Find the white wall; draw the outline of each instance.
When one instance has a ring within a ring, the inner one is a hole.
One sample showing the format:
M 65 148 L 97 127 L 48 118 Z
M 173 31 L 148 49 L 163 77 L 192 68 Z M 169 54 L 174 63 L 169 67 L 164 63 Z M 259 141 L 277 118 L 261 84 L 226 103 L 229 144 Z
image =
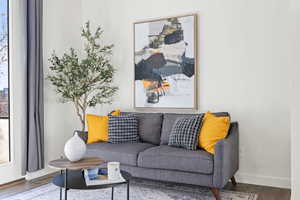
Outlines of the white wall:
M 80 48 L 81 46 L 80 38 L 81 22 L 81 0 L 45 0 L 44 3 L 43 37 L 44 47 L 44 70 L 45 78 L 49 71 L 49 64 L 48 60 L 51 54 L 55 50 L 60 57 L 69 47 Z M 71 137 L 74 130 L 80 127 L 73 108 L 71 104 L 63 104 L 58 102 L 58 98 L 52 87 L 50 85 L 49 81 L 46 81 L 44 94 L 45 102 L 44 106 L 45 112 L 45 156 L 46 166 L 49 161 L 60 157 L 63 153 L 64 142 Z M 26 178 L 31 179 L 43 175 L 52 171 L 47 166 L 45 169 L 34 173 L 29 173 Z
M 299 143 L 300 139 L 300 115 L 299 117 L 300 109 L 300 78 L 299 80 L 300 68 L 298 64 L 298 66 L 294 65 L 292 71 L 292 78 L 291 99 L 292 99 L 291 104 L 291 155 L 292 163 L 291 161 L 292 177 L 292 200 L 296 200 L 300 199 L 300 158 L 299 160 L 300 152 L 300 147 Z M 297 52 L 299 52 L 300 43 L 298 42 Z M 298 30 L 298 35 L 299 37 L 300 30 Z M 298 59 L 298 63 L 300 63 L 299 57 Z M 300 24 L 299 22 L 298 27 Z
M 254 0 L 250 1 L 236 0 L 217 1 L 205 0 L 163 0 L 132 0 L 128 1 L 110 0 L 103 1 L 95 0 L 82 1 L 82 22 L 90 20 L 93 26 L 100 25 L 104 28 L 104 42 L 115 44 L 113 62 L 118 71 L 115 78 L 115 82 L 120 88 L 116 101 L 112 106 L 104 106 L 90 112 L 105 113 L 112 108 L 133 109 L 133 30 L 132 23 L 139 20 L 190 13 L 197 13 L 199 17 L 199 59 L 198 87 L 199 111 L 229 111 L 233 119 L 240 123 L 240 169 L 238 173 L 238 181 L 242 182 L 286 187 L 290 187 L 290 139 L 289 86 L 287 64 L 287 14 L 288 2 L 277 0 Z
M 197 13 L 199 17 L 199 39 L 198 46 L 199 52 L 198 95 L 200 111 L 227 111 L 231 113 L 233 119 L 240 122 L 240 169 L 238 173 L 238 181 L 250 183 L 286 187 L 290 187 L 290 127 L 289 104 L 289 80 L 287 66 L 288 51 L 287 18 L 288 3 L 280 0 L 262 0 L 243 1 L 239 0 L 213 1 L 209 0 L 161 1 L 132 0 L 128 1 L 108 0 L 104 1 L 94 0 L 85 1 L 77 0 L 45 0 L 44 5 L 44 58 L 45 74 L 47 74 L 49 65 L 48 59 L 53 49 L 60 55 L 69 47 L 81 47 L 80 36 L 80 28 L 85 21 L 90 20 L 93 26 L 100 25 L 104 28 L 104 42 L 115 44 L 114 55 L 112 61 L 118 71 L 115 78 L 115 83 L 120 89 L 113 105 L 99 107 L 89 111 L 96 113 L 103 114 L 115 108 L 119 108 L 129 110 L 133 109 L 133 34 L 132 23 L 138 20 L 191 13 Z M 52 87 L 46 81 L 45 88 L 45 152 L 46 161 L 57 158 L 62 154 L 65 141 L 71 136 L 74 129 L 79 128 L 79 124 L 72 105 L 59 103 Z M 29 174 L 27 178 L 33 178 L 51 171 L 47 168 L 39 172 Z
M 300 59 L 299 55 L 300 47 L 300 41 L 299 37 L 300 33 L 300 2 L 296 0 L 292 0 L 290 6 L 290 19 L 289 24 L 290 26 L 289 31 L 290 35 L 289 39 L 290 49 L 290 54 L 289 58 L 291 69 L 291 91 L 290 89 L 291 105 L 290 107 L 291 111 L 291 168 L 292 196 L 291 200 L 296 200 L 300 199 L 300 161 L 299 157 L 300 153 L 300 147 L 299 143 L 300 139 L 300 114 L 299 116 L 300 110 L 300 81 L 299 77 L 300 73 L 300 65 L 299 67 Z

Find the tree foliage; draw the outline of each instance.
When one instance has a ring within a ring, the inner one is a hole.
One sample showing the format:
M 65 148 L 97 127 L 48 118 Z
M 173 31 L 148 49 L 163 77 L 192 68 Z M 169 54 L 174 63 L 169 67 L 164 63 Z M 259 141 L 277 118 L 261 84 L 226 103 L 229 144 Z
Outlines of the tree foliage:
M 112 98 L 118 88 L 112 85 L 113 77 L 115 70 L 110 61 L 113 45 L 101 45 L 99 41 L 103 32 L 103 31 L 99 26 L 93 34 L 90 29 L 90 24 L 88 21 L 82 30 L 81 35 L 84 40 L 84 54 L 82 59 L 80 59 L 78 53 L 75 49 L 71 48 L 69 52 L 64 53 L 62 57 L 58 57 L 54 51 L 49 60 L 51 64 L 50 68 L 52 73 L 47 77 L 55 87 L 56 91 L 61 97 L 62 102 L 73 102 L 76 109 L 77 114 L 80 119 L 83 131 L 85 128 L 85 116 L 87 107 L 94 107 L 98 104 L 108 104 L 112 102 Z

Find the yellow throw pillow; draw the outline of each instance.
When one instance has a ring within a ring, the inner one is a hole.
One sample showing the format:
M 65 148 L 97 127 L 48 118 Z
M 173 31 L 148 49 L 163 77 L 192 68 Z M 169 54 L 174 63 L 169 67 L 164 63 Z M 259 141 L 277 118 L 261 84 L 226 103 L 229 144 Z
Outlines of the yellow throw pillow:
M 224 139 L 227 136 L 230 125 L 230 118 L 228 117 L 218 117 L 213 114 L 209 112 L 205 113 L 203 124 L 199 135 L 199 146 L 205 150 L 210 153 L 215 154 L 215 152 L 214 148 L 216 144 L 220 139 Z
M 112 117 L 113 116 L 119 116 L 121 113 L 120 109 L 118 109 L 111 112 Z
M 87 120 L 88 130 L 88 137 L 87 144 L 89 144 L 102 141 L 107 142 L 108 140 L 108 125 L 109 117 L 107 116 L 100 116 L 89 114 L 86 115 Z

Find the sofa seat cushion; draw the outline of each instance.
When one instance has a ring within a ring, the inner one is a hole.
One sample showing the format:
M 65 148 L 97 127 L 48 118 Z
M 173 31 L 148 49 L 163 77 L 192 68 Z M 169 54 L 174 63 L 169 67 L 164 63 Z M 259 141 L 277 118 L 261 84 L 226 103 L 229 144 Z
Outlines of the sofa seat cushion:
M 154 145 L 146 143 L 131 143 L 113 144 L 105 142 L 98 142 L 100 143 L 87 144 L 86 156 L 99 157 L 104 159 L 107 161 L 117 161 L 123 164 L 134 166 L 137 166 L 137 162 L 138 154 L 143 151 L 154 146 Z
M 138 161 L 138 165 L 139 167 L 159 169 L 163 169 L 183 171 L 190 172 L 206 174 L 212 174 L 213 170 L 213 156 L 205 151 L 201 150 L 194 151 L 181 148 L 173 147 L 166 145 L 162 145 L 147 149 L 139 154 Z

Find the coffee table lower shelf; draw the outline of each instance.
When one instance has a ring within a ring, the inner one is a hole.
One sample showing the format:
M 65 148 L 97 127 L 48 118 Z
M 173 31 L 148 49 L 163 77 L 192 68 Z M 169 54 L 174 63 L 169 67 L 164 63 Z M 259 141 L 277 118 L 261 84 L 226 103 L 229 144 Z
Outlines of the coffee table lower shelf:
M 58 175 L 53 178 L 53 184 L 59 187 L 60 187 L 60 200 L 62 200 L 63 192 L 63 188 L 65 189 L 64 194 L 65 198 L 63 199 L 67 200 L 67 196 L 68 190 L 73 189 L 84 190 L 103 189 L 108 188 L 112 188 L 111 200 L 115 199 L 114 198 L 114 187 L 119 186 L 117 185 L 127 184 L 127 200 L 129 200 L 129 196 L 130 182 L 131 176 L 128 172 L 124 171 L 121 171 L 121 173 L 126 182 L 110 184 L 99 185 L 87 186 L 85 182 L 83 174 L 81 170 L 75 170 L 77 171 L 69 170 L 61 170 L 61 174 Z

